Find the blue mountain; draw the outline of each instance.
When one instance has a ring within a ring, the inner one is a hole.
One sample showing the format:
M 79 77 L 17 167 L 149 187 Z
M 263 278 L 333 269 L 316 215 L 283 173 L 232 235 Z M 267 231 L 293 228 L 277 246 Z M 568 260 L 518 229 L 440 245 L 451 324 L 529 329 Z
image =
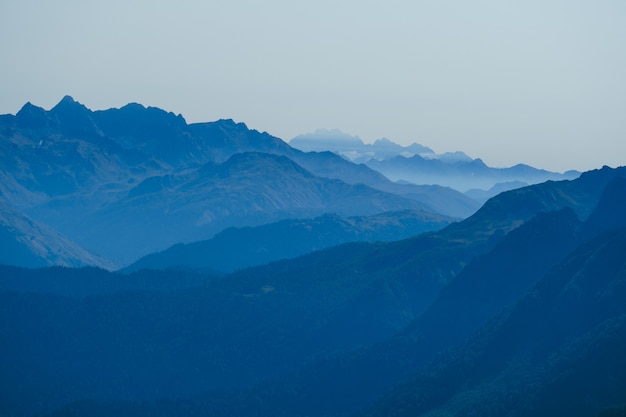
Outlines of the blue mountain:
M 293 258 L 318 250 L 348 242 L 367 241 L 373 242 L 403 239 L 415 235 L 440 229 L 452 222 L 451 218 L 427 212 L 406 210 L 402 212 L 387 212 L 371 216 L 349 217 L 345 218 L 335 214 L 327 214 L 311 219 L 292 220 L 288 219 L 260 226 L 241 228 L 229 228 L 217 234 L 211 240 L 175 245 L 163 251 L 145 256 L 123 269 L 127 272 L 143 269 L 188 269 L 205 270 L 223 273 L 282 259 Z
M 226 228 L 258 225 L 287 218 L 310 218 L 332 212 L 345 216 L 371 215 L 387 211 L 424 210 L 458 218 L 470 216 L 480 204 L 465 195 L 443 187 L 425 187 L 395 184 L 368 167 L 351 163 L 331 153 L 305 153 L 294 149 L 276 137 L 250 129 L 244 124 L 228 120 L 188 124 L 183 117 L 160 109 L 132 103 L 118 109 L 93 111 L 66 95 L 56 106 L 47 111 L 28 103 L 15 115 L 0 115 L 0 194 L 7 206 L 65 236 L 75 244 L 115 264 L 126 264 L 142 256 L 178 243 L 207 239 Z
M 473 159 L 461 151 L 436 154 L 432 149 L 415 143 L 409 146 L 401 146 L 385 138 L 380 139 L 371 144 L 366 144 L 358 137 L 348 135 L 338 130 L 319 129 L 315 132 L 297 136 L 289 142 L 293 147 L 306 151 L 330 151 L 354 162 L 362 163 L 380 172 L 393 181 L 402 181 L 415 184 L 428 185 L 435 184 L 449 187 L 465 192 L 473 198 L 477 197 L 482 202 L 502 191 L 525 185 L 534 184 L 550 180 L 575 179 L 581 172 L 573 171 L 562 173 L 552 172 L 521 164 L 506 168 L 494 168 L 487 166 L 481 159 Z
M 480 159 L 446 161 L 441 159 L 427 158 L 417 155 L 408 157 L 400 156 L 384 160 L 370 160 L 367 165 L 395 181 L 403 180 L 416 184 L 438 184 L 448 186 L 464 192 L 475 189 L 487 190 L 501 183 L 514 183 L 535 184 L 550 180 L 556 180 L 573 179 L 579 176 L 580 172 L 574 170 L 563 173 L 558 173 L 535 168 L 524 164 L 520 164 L 506 168 L 493 168 L 488 166 Z

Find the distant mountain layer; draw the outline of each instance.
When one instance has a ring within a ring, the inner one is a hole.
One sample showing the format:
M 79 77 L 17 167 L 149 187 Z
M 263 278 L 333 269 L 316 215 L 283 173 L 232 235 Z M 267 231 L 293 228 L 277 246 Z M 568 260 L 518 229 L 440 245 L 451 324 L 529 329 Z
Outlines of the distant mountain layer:
M 330 151 L 340 155 L 351 161 L 358 163 L 365 163 L 372 159 L 386 159 L 400 155 L 408 156 L 419 155 L 427 155 L 433 157 L 438 157 L 430 148 L 414 143 L 409 146 L 401 146 L 385 138 L 379 139 L 372 144 L 365 144 L 360 138 L 346 134 L 337 129 L 333 130 L 319 129 L 313 133 L 310 133 L 297 136 L 291 139 L 288 143 L 295 148 L 307 152 L 317 152 Z
M 306 151 L 331 151 L 351 161 L 365 164 L 383 174 L 393 181 L 405 181 L 420 185 L 436 184 L 453 188 L 460 191 L 477 190 L 469 196 L 478 196 L 481 202 L 496 194 L 492 192 L 484 192 L 499 183 L 518 184 L 533 184 L 549 180 L 575 179 L 580 173 L 574 170 L 562 174 L 538 169 L 521 164 L 508 168 L 492 168 L 487 166 L 479 159 L 473 159 L 460 151 L 441 154 L 437 154 L 429 148 L 415 143 L 407 147 L 399 145 L 385 138 L 378 140 L 372 144 L 365 144 L 360 138 L 348 135 L 338 130 L 328 130 L 320 129 L 313 133 L 298 136 L 289 141 L 293 147 Z
M 512 190 L 518 188 L 524 187 L 529 185 L 528 183 L 519 181 L 509 181 L 505 182 L 497 183 L 487 190 L 477 189 L 471 189 L 465 192 L 466 195 L 477 201 L 481 202 L 485 202 L 490 198 L 496 196 L 502 192 Z
M 514 182 L 520 182 L 530 184 L 534 184 L 550 180 L 576 179 L 581 173 L 577 171 L 569 171 L 562 174 L 534 168 L 528 165 L 520 164 L 507 168 L 493 168 L 486 165 L 479 159 L 467 161 L 456 161 L 451 163 L 441 160 L 424 158 L 418 155 L 408 157 L 399 156 L 385 160 L 371 160 L 366 164 L 394 181 L 404 180 L 416 184 L 436 184 L 448 186 L 461 191 L 476 189 L 488 190 L 499 183 Z
M 0 266 L 0 332 L 9 343 L 0 344 L 0 408 L 7 415 L 104 415 L 320 416 L 370 415 L 469 415 L 476 410 L 502 415 L 518 409 L 521 415 L 589 415 L 626 402 L 624 352 L 625 281 L 626 168 L 606 168 L 585 173 L 573 181 L 549 182 L 505 192 L 491 199 L 475 215 L 437 231 L 394 242 L 344 244 L 300 257 L 240 271 L 220 277 L 192 275 L 187 271 L 145 271 L 130 278 L 134 285 L 124 284 L 123 275 L 88 269 L 81 272 L 88 288 L 71 292 L 78 272 L 61 268 L 30 271 Z
M 365 184 L 376 189 L 405 197 L 421 204 L 422 209 L 457 218 L 465 218 L 474 213 L 481 205 L 477 201 L 455 190 L 438 185 L 420 185 L 392 182 L 380 173 L 362 164 L 356 165 L 331 152 L 296 153 L 290 157 L 306 169 L 320 176 L 330 178 L 338 178 L 349 184 Z
M 142 269 L 157 269 L 180 268 L 227 272 L 255 265 L 265 264 L 272 261 L 294 257 L 318 250 L 348 242 L 397 240 L 421 233 L 438 230 L 449 224 L 452 219 L 443 216 L 421 211 L 405 211 L 401 212 L 385 213 L 367 217 L 353 217 L 343 218 L 337 215 L 328 214 L 309 220 L 285 220 L 261 226 L 244 228 L 228 228 L 209 240 L 187 244 L 178 244 L 164 251 L 147 255 L 123 270 L 126 272 Z
M 372 215 L 387 211 L 423 210 L 459 218 L 468 217 L 479 207 L 479 203 L 464 195 L 444 187 L 394 184 L 379 173 L 363 165 L 356 165 L 332 153 L 305 153 L 294 149 L 278 138 L 249 129 L 244 124 L 226 120 L 208 123 L 187 124 L 182 116 L 137 104 L 130 104 L 118 109 L 91 111 L 70 97 L 66 97 L 49 111 L 28 103 L 15 115 L 0 115 L 0 199 L 9 207 L 64 236 L 79 246 L 117 265 L 129 263 L 148 253 L 164 249 L 176 243 L 207 239 L 225 228 L 257 225 L 288 218 L 311 218 L 327 213 L 349 216 Z M 34 265 L 55 262 L 51 256 L 32 261 Z M 79 264 L 89 264 L 93 261 L 85 258 Z
M 99 251 L 130 261 L 144 255 L 133 249 L 134 244 L 146 251 L 155 251 L 167 241 L 168 246 L 176 243 L 200 240 L 231 226 L 251 226 L 287 218 L 299 218 L 314 217 L 330 211 L 344 216 L 357 215 L 372 215 L 380 212 L 422 208 L 418 202 L 361 185 L 350 185 L 338 180 L 331 180 L 315 176 L 286 157 L 260 153 L 242 153 L 234 155 L 222 164 L 209 164 L 178 173 L 148 178 L 129 190 L 126 195 L 100 209 L 79 223 L 64 224 L 63 229 L 80 238 L 79 242 L 86 242 L 89 237 L 86 233 L 102 236 L 113 234 L 120 239 L 116 241 L 103 240 L 89 244 Z M 94 225 L 87 231 L 83 231 L 83 223 Z

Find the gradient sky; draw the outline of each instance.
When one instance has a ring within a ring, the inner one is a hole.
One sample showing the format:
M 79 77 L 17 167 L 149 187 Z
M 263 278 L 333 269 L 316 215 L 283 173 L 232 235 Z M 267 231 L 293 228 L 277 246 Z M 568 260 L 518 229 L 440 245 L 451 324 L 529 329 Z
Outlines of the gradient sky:
M 318 128 L 338 128 L 369 142 L 384 136 L 403 145 L 416 141 L 439 152 L 461 150 L 494 166 L 509 166 L 520 162 L 557 171 L 626 165 L 626 2 L 622 0 L 535 0 L 505 1 L 395 0 L 379 1 L 355 0 L 175 1 L 0 0 L 0 114 L 15 114 L 27 100 L 48 110 L 67 94 L 94 110 L 121 106 L 132 101 L 183 114 L 189 123 L 231 118 L 286 140 Z

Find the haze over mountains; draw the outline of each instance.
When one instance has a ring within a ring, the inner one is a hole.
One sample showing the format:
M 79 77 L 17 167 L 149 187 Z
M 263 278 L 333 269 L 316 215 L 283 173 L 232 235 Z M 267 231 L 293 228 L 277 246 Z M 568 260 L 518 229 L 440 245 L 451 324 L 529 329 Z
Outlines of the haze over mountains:
M 106 260 L 101 266 L 113 263 L 121 266 L 151 252 L 164 249 L 176 243 L 207 239 L 227 227 L 257 225 L 288 218 L 311 218 L 327 213 L 349 216 L 372 215 L 387 211 L 422 210 L 459 218 L 467 217 L 480 206 L 476 201 L 445 187 L 396 184 L 363 165 L 355 165 L 331 153 L 305 153 L 294 149 L 279 139 L 247 128 L 244 124 L 226 120 L 188 125 L 183 118 L 156 108 L 146 108 L 138 104 L 130 104 L 122 108 L 94 112 L 66 96 L 57 106 L 47 111 L 28 103 L 15 115 L 0 116 L 0 173 L 3 204 L 62 234 L 78 245 Z M 94 262 L 68 253 L 68 259 L 43 261 L 49 264 L 86 265 Z M 9 225 L 16 231 L 20 225 Z
M 528 186 L 515 182 L 463 193 L 448 187 L 394 182 L 367 165 L 354 163 L 334 152 L 303 152 L 274 137 L 229 120 L 188 125 L 182 116 L 137 104 L 94 112 L 67 96 L 49 112 L 27 103 L 16 115 L 0 115 L 0 416 L 285 416 L 296 417 L 395 416 L 624 416 L 626 407 L 626 167 L 604 168 Z M 353 152 L 378 153 L 380 163 L 416 158 L 388 140 L 361 147 L 352 137 Z M 458 154 L 428 158 L 463 177 L 481 163 Z M 527 179 L 556 174 L 525 167 L 502 171 L 483 166 L 480 182 L 522 172 Z M 430 152 L 416 144 L 412 151 Z
M 573 170 L 562 173 L 551 172 L 522 164 L 507 168 L 490 168 L 479 159 L 473 159 L 461 151 L 438 154 L 428 147 L 414 143 L 409 146 L 401 146 L 384 137 L 371 144 L 365 144 L 360 138 L 348 135 L 338 130 L 328 130 L 320 129 L 313 133 L 297 136 L 290 141 L 291 146 L 304 151 L 332 151 L 354 162 L 364 163 L 394 181 L 407 181 L 417 184 L 435 184 L 448 186 L 463 192 L 470 191 L 469 195 L 482 202 L 500 192 L 526 185 L 552 180 L 574 179 L 581 173 Z
M 182 268 L 211 271 L 216 273 L 229 272 L 246 267 L 265 264 L 271 261 L 296 257 L 314 251 L 348 242 L 368 241 L 372 242 L 400 240 L 425 232 L 438 230 L 452 222 L 451 218 L 431 213 L 419 211 L 404 211 L 402 212 L 387 212 L 372 216 L 343 218 L 337 215 L 327 214 L 313 219 L 295 220 L 288 219 L 262 226 L 241 228 L 229 228 L 219 233 L 210 240 L 175 245 L 164 251 L 147 255 L 125 268 L 125 272 L 148 269 Z

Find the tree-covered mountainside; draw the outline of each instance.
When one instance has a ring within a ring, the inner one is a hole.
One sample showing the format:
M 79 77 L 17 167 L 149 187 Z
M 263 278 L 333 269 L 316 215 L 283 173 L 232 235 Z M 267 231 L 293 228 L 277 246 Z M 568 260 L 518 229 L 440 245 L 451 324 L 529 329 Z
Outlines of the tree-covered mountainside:
M 310 218 L 329 213 L 351 216 L 372 215 L 387 211 L 422 210 L 464 219 L 478 209 L 479 203 L 460 193 L 444 187 L 395 184 L 365 165 L 356 165 L 332 153 L 305 153 L 292 148 L 280 139 L 248 128 L 245 124 L 228 120 L 188 124 L 182 116 L 137 104 L 130 104 L 119 109 L 92 111 L 70 97 L 66 97 L 49 111 L 28 103 L 15 115 L 0 115 L 0 206 L 45 226 L 75 245 L 113 264 L 123 266 L 145 255 L 179 243 L 208 239 L 226 228 L 259 225 L 283 219 Z M 28 254 L 36 258 L 31 265 L 62 264 L 44 253 L 55 253 L 54 242 L 48 247 Z M 74 264 L 94 264 L 91 257 L 82 258 Z M 38 242 L 49 242 L 44 236 L 32 236 Z
M 527 416 L 551 416 L 555 415 L 592 416 L 615 405 L 626 404 L 626 364 L 623 353 L 626 345 L 626 228 L 603 234 L 579 247 L 559 263 L 515 303 L 498 314 L 462 347 L 455 350 L 398 386 L 363 416 L 504 415 Z
M 463 412 L 481 404 L 481 392 L 491 397 L 493 410 L 515 409 L 526 410 L 571 410 L 559 405 L 569 393 L 577 393 L 582 380 L 602 388 L 588 395 L 579 409 L 592 413 L 618 404 L 624 398 L 622 357 L 613 353 L 625 350 L 623 337 L 624 233 L 625 169 L 603 168 L 572 181 L 550 182 L 500 194 L 469 218 L 438 231 L 388 243 L 352 243 L 218 277 L 183 271 L 145 271 L 127 276 L 95 269 L 47 269 L 36 271 L 2 267 L 0 277 L 0 333 L 7 342 L 0 345 L 0 410 L 8 415 L 151 415 L 342 416 L 356 413 L 414 415 L 424 412 Z

